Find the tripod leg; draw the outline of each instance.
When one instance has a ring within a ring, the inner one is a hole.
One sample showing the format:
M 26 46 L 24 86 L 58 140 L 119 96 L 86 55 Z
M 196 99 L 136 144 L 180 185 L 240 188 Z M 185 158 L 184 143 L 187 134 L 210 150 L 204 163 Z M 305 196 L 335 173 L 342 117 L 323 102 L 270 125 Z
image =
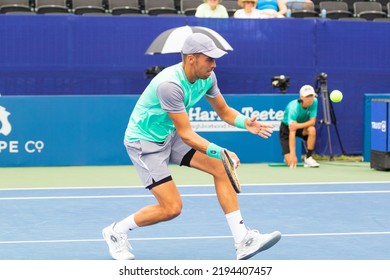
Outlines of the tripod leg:
M 328 139 L 329 148 L 330 158 L 331 162 L 334 158 L 333 152 L 332 148 L 331 139 L 330 129 L 330 125 L 327 125 Z
M 322 95 L 321 94 L 323 106 L 324 119 L 324 123 L 325 123 L 327 127 L 328 139 L 329 150 L 330 156 L 330 160 L 333 160 L 333 153 L 331 141 L 331 130 L 330 132 L 331 119 L 330 104 L 327 84 L 324 80 L 324 82 L 322 82 L 320 87 Z
M 339 133 L 337 125 L 337 121 L 333 106 L 332 102 L 331 104 L 330 102 L 330 111 L 331 121 L 335 128 L 336 133 L 338 140 L 342 153 L 342 155 L 346 155 L 346 153 L 342 144 L 341 138 Z

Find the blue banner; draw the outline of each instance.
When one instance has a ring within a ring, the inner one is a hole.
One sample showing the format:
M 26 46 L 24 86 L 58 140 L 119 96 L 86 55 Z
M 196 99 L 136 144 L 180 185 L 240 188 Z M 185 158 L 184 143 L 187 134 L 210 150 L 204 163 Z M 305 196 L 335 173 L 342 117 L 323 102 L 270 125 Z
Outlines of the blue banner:
M 372 135 L 371 137 L 372 129 L 372 122 L 371 118 L 374 113 L 375 109 L 373 111 L 372 105 L 374 104 L 373 100 L 390 100 L 390 94 L 380 93 L 376 94 L 365 94 L 364 97 L 364 112 L 363 117 L 364 121 L 363 132 L 363 160 L 367 162 L 371 161 L 370 151 L 372 147 L 371 140 L 372 142 Z M 373 125 L 378 126 L 378 123 Z M 390 139 L 390 135 L 389 138 L 387 139 Z
M 388 152 L 388 134 L 387 130 L 388 116 L 388 102 L 384 102 L 380 100 L 372 100 L 371 117 L 371 150 L 374 150 L 382 152 Z
M 120 165 L 131 164 L 123 144 L 123 137 L 129 116 L 138 98 L 137 96 L 122 96 L 47 96 L 31 97 L 27 96 L 9 97 L 0 97 L 0 166 L 56 166 L 79 165 Z M 272 162 L 281 162 L 282 158 L 278 130 L 286 104 L 298 96 L 291 94 L 270 94 L 268 95 L 226 95 L 225 98 L 230 105 L 248 117 L 255 116 L 261 121 L 274 125 L 275 132 L 271 138 L 265 139 L 224 124 L 217 116 L 205 100 L 198 103 L 189 113 L 193 129 L 209 140 L 236 152 L 243 163 Z

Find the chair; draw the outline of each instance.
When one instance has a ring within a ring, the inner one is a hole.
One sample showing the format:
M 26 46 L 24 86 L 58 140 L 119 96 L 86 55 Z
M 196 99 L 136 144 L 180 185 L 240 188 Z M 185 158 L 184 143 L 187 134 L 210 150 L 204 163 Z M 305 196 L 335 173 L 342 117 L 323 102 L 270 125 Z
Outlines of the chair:
M 362 2 L 358 1 L 360 2 L 356 2 L 353 4 L 355 17 L 362 18 L 364 18 L 368 20 L 372 20 L 375 18 L 382 18 L 387 16 L 385 12 L 383 12 L 383 9 L 381 4 L 377 2 Z
M 197 7 L 205 2 L 202 0 L 181 0 L 180 5 L 180 10 L 181 14 L 189 16 L 194 16 L 196 12 Z
M 66 0 L 36 0 L 35 5 L 35 10 L 37 14 L 57 13 L 69 13 L 69 9 L 68 9 Z
M 234 14 L 237 10 L 243 8 L 238 5 L 238 1 L 236 0 L 224 0 L 221 4 L 226 8 L 229 15 L 229 17 L 233 17 Z
M 145 13 L 149 15 L 172 14 L 177 14 L 177 10 L 175 8 L 174 0 L 144 0 L 145 8 Z
M 319 7 L 320 11 L 324 9 L 328 12 L 326 12 L 326 17 L 332 19 L 338 19 L 342 17 L 351 17 L 354 15 L 348 9 L 348 5 L 346 2 L 340 1 L 323 1 L 319 3 Z
M 134 14 L 141 14 L 142 12 L 139 5 L 139 1 L 137 0 L 108 0 L 108 8 L 109 12 L 113 15 Z
M 28 13 L 32 11 L 32 9 L 30 5 L 29 0 L 0 0 L 0 13 Z
M 383 8 L 383 10 L 386 14 L 387 13 L 389 12 L 388 7 L 388 3 L 390 3 L 390 0 L 369 0 L 373 2 L 377 2 L 381 4 Z
M 106 13 L 106 11 L 103 5 L 103 1 L 101 0 L 74 0 L 72 1 L 73 13 L 77 15 L 82 15 L 88 13 L 98 14 L 102 14 Z
M 294 2 L 287 2 L 287 8 L 291 10 L 291 17 L 295 18 L 318 17 L 318 13 L 315 11 L 315 7 L 312 1 L 301 2 L 296 2 L 292 1 Z

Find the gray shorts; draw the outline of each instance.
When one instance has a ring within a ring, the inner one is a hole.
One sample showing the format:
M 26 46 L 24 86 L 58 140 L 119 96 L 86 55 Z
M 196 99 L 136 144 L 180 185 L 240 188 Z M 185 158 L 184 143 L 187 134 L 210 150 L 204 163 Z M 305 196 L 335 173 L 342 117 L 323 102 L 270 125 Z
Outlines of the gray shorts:
M 172 180 L 171 174 L 168 168 L 168 164 L 171 163 L 179 165 L 185 165 L 189 166 L 189 162 L 196 151 L 183 142 L 176 131 L 167 137 L 164 143 L 159 143 L 142 140 L 131 142 L 125 141 L 124 143 L 128 154 L 140 177 L 145 187 L 150 189 L 162 183 Z

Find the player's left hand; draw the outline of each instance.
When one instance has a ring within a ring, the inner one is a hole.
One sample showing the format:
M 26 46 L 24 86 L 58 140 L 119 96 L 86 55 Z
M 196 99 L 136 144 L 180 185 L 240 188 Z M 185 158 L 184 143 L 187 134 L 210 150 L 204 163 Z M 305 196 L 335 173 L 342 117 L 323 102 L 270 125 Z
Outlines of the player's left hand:
M 240 160 L 236 154 L 234 152 L 227 150 L 227 152 L 232 160 L 234 164 L 234 167 L 237 168 L 238 168 L 238 167 L 240 164 Z
M 256 134 L 264 138 L 267 138 L 271 136 L 273 131 L 273 126 L 268 124 L 262 123 L 257 121 L 257 116 L 253 116 L 252 118 L 246 120 L 246 129 L 250 132 L 254 134 Z

